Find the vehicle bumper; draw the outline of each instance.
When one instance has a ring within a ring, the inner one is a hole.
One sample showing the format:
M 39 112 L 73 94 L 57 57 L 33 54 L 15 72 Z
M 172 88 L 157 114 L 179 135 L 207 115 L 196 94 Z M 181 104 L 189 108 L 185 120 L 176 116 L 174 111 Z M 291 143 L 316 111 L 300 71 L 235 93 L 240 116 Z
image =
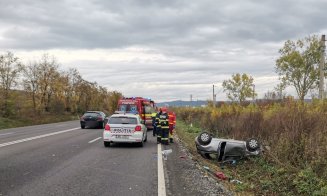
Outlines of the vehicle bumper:
M 97 127 L 103 124 L 103 121 L 82 121 L 80 122 L 82 126 L 83 125 L 87 127 Z
M 124 143 L 133 143 L 142 142 L 143 138 L 143 132 L 133 133 L 135 134 L 131 135 L 115 134 L 105 131 L 103 134 L 103 140 L 107 142 Z

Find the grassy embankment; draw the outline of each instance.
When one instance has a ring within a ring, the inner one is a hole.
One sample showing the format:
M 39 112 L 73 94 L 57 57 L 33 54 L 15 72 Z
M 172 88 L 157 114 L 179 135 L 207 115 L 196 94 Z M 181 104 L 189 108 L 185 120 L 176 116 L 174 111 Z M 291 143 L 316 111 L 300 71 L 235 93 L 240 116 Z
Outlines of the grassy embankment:
M 194 138 L 203 130 L 209 131 L 216 137 L 232 138 L 242 140 L 252 137 L 258 138 L 262 143 L 262 145 L 267 147 L 262 156 L 247 159 L 240 161 L 235 165 L 225 165 L 221 168 L 215 160 L 206 160 L 198 155 L 194 158 L 215 171 L 221 171 L 231 178 L 241 180 L 243 184 L 237 184 L 225 183 L 228 187 L 241 195 L 253 194 L 254 195 L 327 195 L 327 114 L 327 103 L 317 102 L 306 104 L 302 104 L 291 101 L 286 103 L 255 106 L 251 105 L 244 107 L 237 105 L 224 105 L 218 108 L 174 108 L 179 120 L 176 129 L 178 135 L 194 155 L 196 153 L 194 142 Z
M 3 129 L 19 127 L 26 126 L 42 124 L 53 123 L 65 121 L 74 120 L 78 120 L 78 116 L 74 115 L 67 114 L 63 115 L 48 114 L 46 115 L 32 117 L 18 118 L 6 118 L 0 117 L 0 130 Z

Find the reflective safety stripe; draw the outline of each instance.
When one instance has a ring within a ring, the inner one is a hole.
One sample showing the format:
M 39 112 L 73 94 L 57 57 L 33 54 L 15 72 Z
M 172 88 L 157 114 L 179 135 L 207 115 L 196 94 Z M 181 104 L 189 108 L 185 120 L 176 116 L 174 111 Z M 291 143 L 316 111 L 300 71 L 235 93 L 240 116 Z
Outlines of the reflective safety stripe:
M 168 140 L 168 138 L 161 138 L 161 140 Z
M 160 128 L 165 129 L 169 129 L 169 126 L 163 126 Z
M 156 137 L 161 138 L 161 136 L 159 135 Z

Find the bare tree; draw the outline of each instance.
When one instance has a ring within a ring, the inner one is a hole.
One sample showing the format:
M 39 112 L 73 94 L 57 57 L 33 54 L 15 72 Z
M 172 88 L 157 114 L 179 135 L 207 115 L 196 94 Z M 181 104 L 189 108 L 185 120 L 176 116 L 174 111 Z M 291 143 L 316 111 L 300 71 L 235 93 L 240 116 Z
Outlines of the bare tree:
M 41 104 L 43 107 L 44 111 L 49 111 L 49 106 L 51 99 L 51 97 L 54 91 L 54 86 L 56 77 L 58 77 L 58 64 L 54 57 L 50 58 L 48 54 L 44 54 L 39 64 L 39 84 L 40 100 Z
M 34 112 L 36 112 L 37 103 L 36 105 L 37 94 L 39 87 L 39 76 L 40 78 L 39 64 L 38 64 L 35 62 L 31 63 L 30 61 L 29 65 L 25 66 L 23 71 L 25 80 L 24 78 L 24 81 L 23 79 L 24 89 L 32 95 L 33 107 Z
M 1 55 L 0 56 L 0 86 L 3 96 L 4 103 L 1 111 L 3 111 L 2 115 L 7 116 L 10 114 L 10 109 L 9 111 L 8 104 L 9 100 L 10 90 L 17 85 L 17 81 L 19 77 L 20 72 L 24 69 L 22 65 L 19 61 L 17 57 L 15 57 L 13 53 L 9 52 L 5 53 L 7 54 Z

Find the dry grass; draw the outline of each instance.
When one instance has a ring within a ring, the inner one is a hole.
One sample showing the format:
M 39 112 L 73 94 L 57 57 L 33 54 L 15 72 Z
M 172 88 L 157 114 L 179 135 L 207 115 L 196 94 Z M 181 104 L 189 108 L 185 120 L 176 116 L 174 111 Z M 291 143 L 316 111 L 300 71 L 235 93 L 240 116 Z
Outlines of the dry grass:
M 178 118 L 189 125 L 191 124 L 196 127 L 194 132 L 190 132 L 187 127 L 177 132 L 185 139 L 185 143 L 193 144 L 190 148 L 194 152 L 194 141 L 188 137 L 192 138 L 202 130 L 206 130 L 217 136 L 238 139 L 246 139 L 250 137 L 256 137 L 266 146 L 270 146 L 270 151 L 266 153 L 260 163 L 276 169 L 271 169 L 272 175 L 276 176 L 276 170 L 280 169 L 286 173 L 282 178 L 286 184 L 281 184 L 277 182 L 272 182 L 279 186 L 283 186 L 285 193 L 289 192 L 300 195 L 311 193 L 313 186 L 315 190 L 315 194 L 322 193 L 327 193 L 327 115 L 327 102 L 317 102 L 306 104 L 298 103 L 293 101 L 289 101 L 285 103 L 275 103 L 263 105 L 249 105 L 245 107 L 237 105 L 223 105 L 218 108 L 174 108 Z M 266 184 L 267 187 L 271 186 L 269 178 L 264 180 L 261 184 Z M 308 176 L 318 183 L 311 185 L 308 181 Z M 187 138 L 182 135 L 187 134 Z M 267 192 L 273 194 L 274 191 Z M 291 180 L 289 176 L 294 177 Z

